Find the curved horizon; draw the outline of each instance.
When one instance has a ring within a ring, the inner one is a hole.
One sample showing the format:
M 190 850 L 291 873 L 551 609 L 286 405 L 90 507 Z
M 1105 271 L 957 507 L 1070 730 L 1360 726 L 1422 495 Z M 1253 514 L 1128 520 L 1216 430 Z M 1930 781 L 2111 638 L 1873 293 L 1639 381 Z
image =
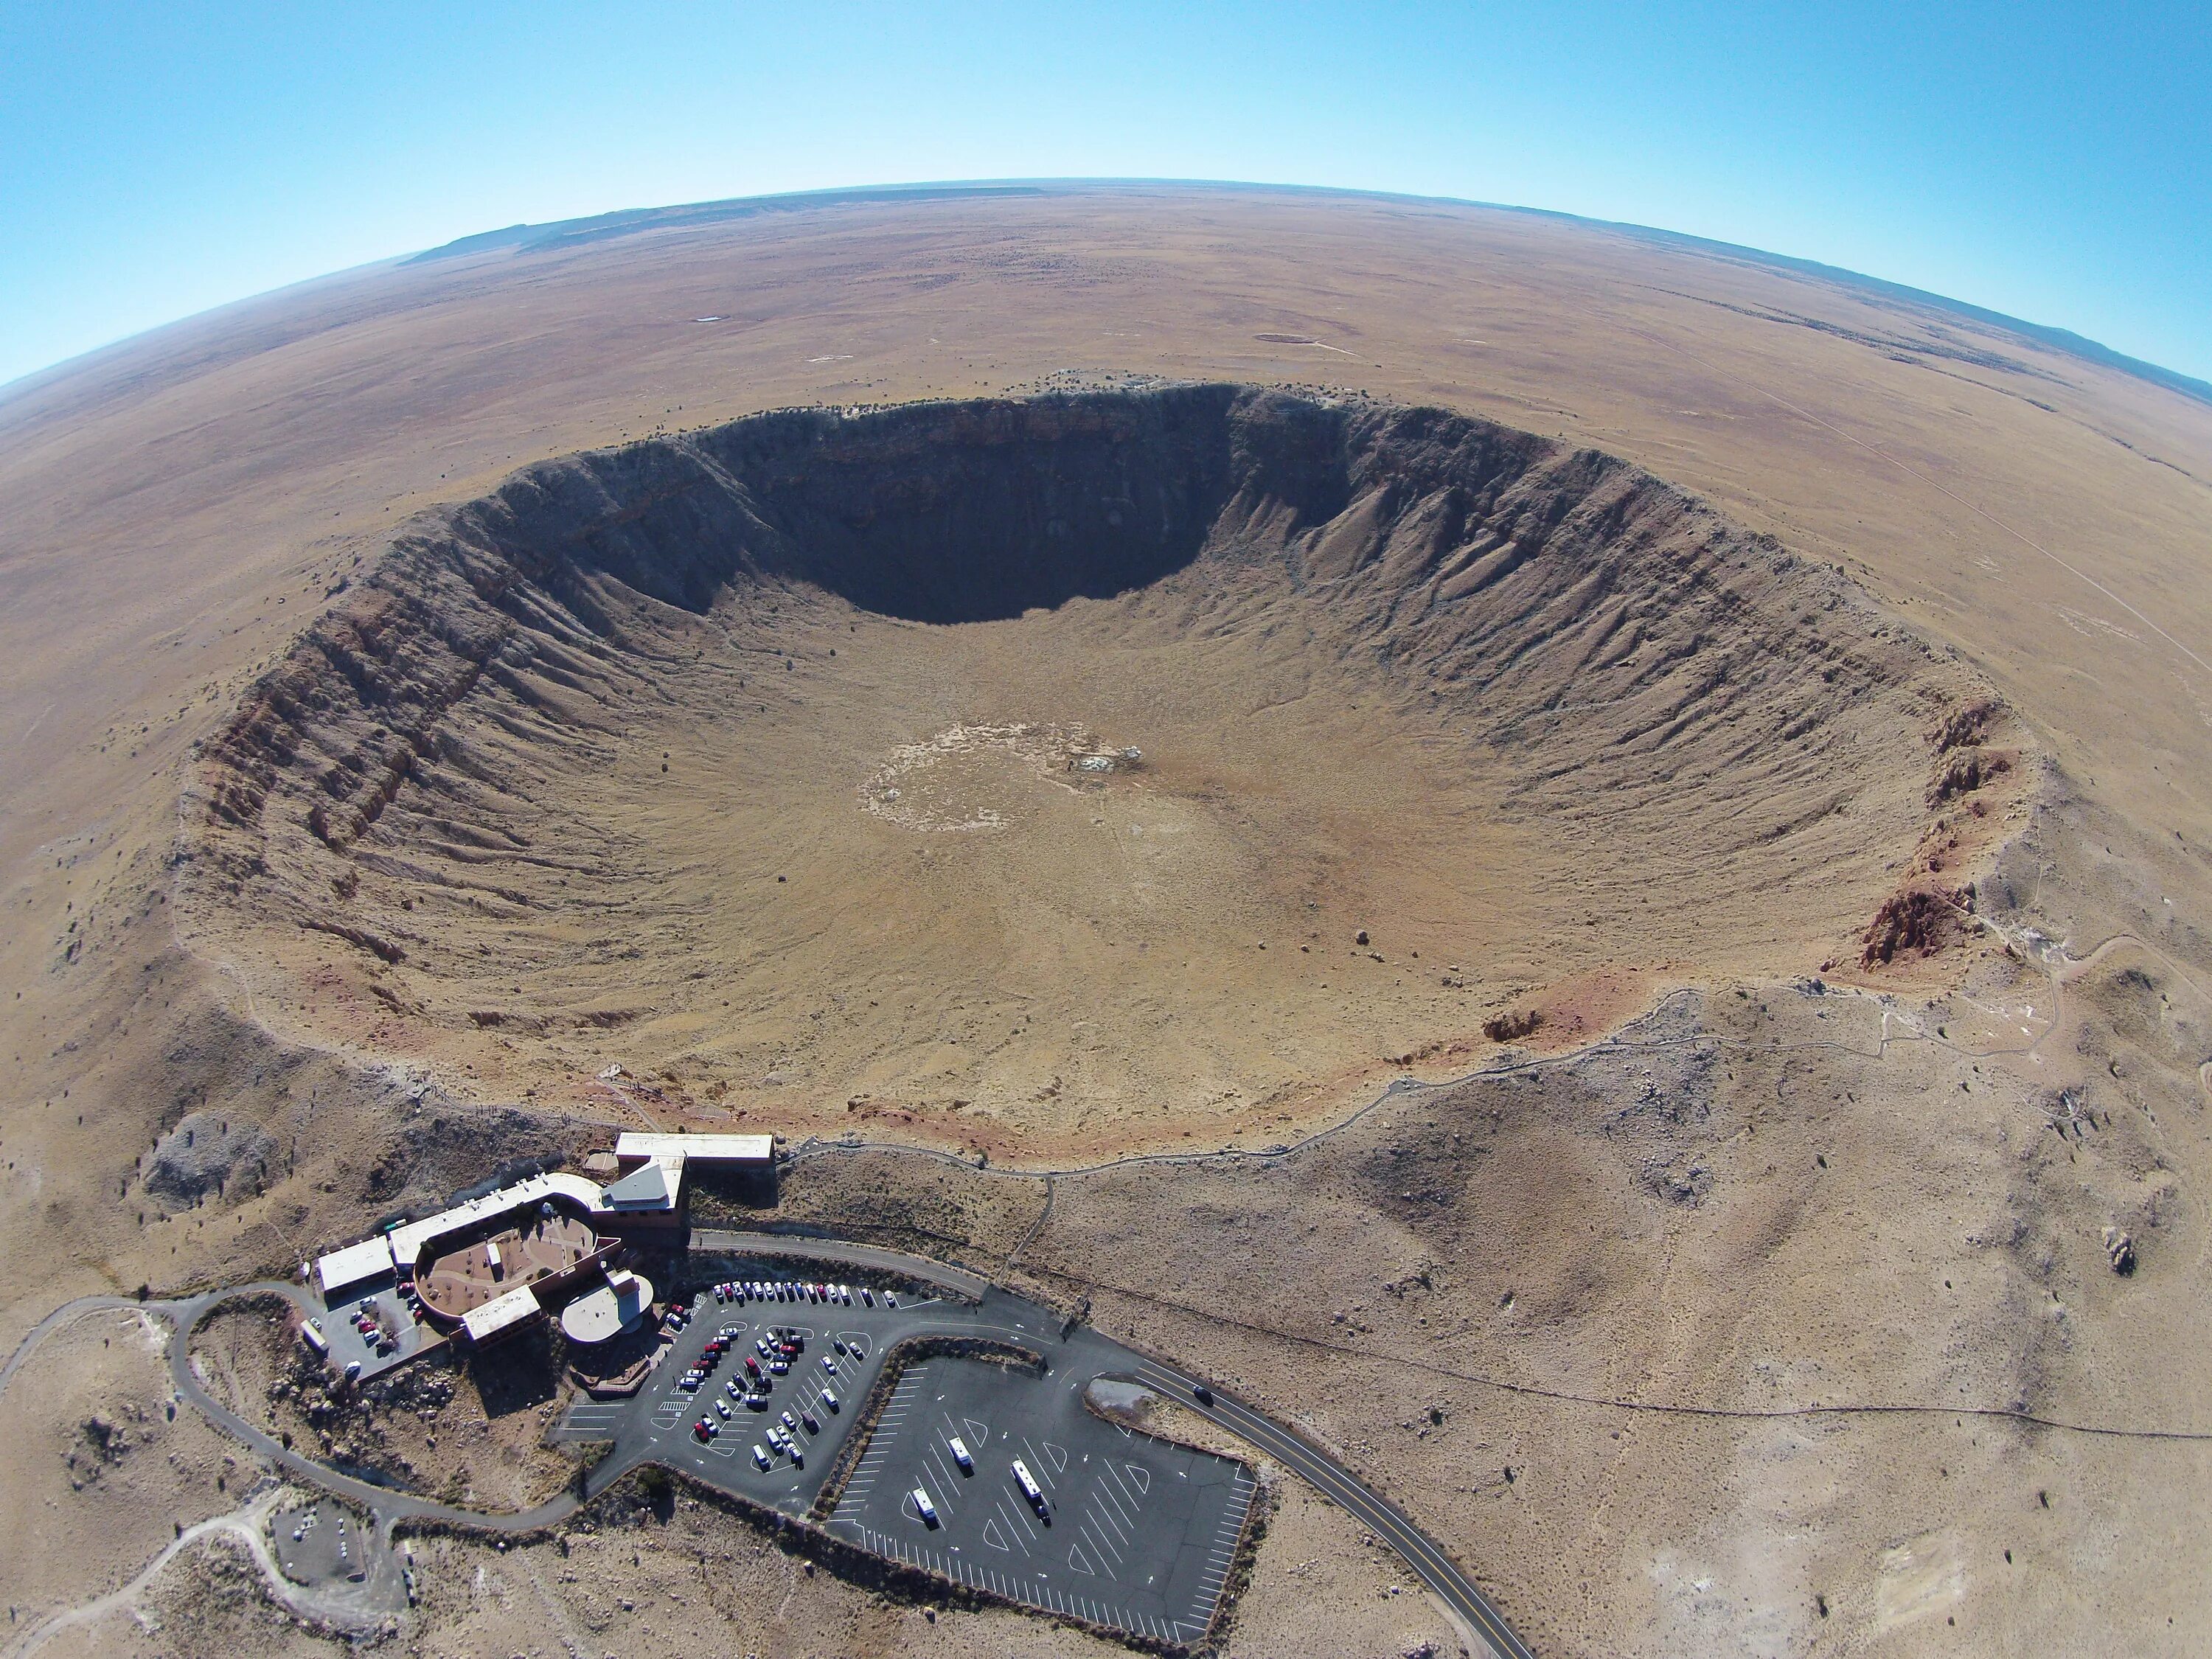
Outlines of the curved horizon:
M 1790 253 L 1631 221 L 1612 220 L 1547 207 L 1447 195 L 1326 185 L 1188 177 L 1009 177 L 879 182 L 668 203 L 484 228 L 427 246 L 409 248 L 240 295 L 127 333 L 0 381 L 0 401 L 106 355 L 210 317 L 305 288 L 385 268 L 498 251 L 526 254 L 551 240 L 604 240 L 681 223 L 695 225 L 745 216 L 744 210 L 784 203 L 794 210 L 854 203 L 974 198 L 998 193 L 1047 194 L 1161 188 L 1261 195 L 1286 194 L 1378 202 L 1402 202 L 1533 216 L 1674 244 L 1705 254 L 1745 258 L 1784 270 L 1875 292 L 2012 331 L 2028 340 L 2212 405 L 2212 382 L 2119 350 L 2062 325 L 2039 322 L 1893 279 Z

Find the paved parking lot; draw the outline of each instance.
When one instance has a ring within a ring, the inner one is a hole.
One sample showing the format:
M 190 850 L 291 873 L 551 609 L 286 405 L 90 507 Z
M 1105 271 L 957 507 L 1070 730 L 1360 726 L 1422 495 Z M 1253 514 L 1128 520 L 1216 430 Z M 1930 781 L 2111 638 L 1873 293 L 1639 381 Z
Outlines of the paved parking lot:
M 338 1504 L 322 1499 L 297 1509 L 275 1510 L 270 1520 L 272 1552 L 281 1571 L 293 1582 L 307 1586 L 361 1582 L 366 1577 L 368 1543 L 358 1519 Z
M 316 1318 L 329 1348 L 329 1363 L 342 1373 L 349 1364 L 359 1363 L 363 1381 L 399 1367 L 447 1340 L 434 1328 L 414 1320 L 398 1295 L 392 1279 L 389 1277 L 349 1288 L 345 1295 L 331 1299 Z M 352 1322 L 356 1316 L 365 1311 L 373 1315 L 380 1310 L 390 1312 L 397 1341 L 391 1352 L 381 1354 Z
M 618 1462 L 657 1462 L 793 1516 L 807 1516 L 881 1377 L 884 1356 L 905 1337 L 979 1338 L 1020 1346 L 1047 1358 L 1043 1376 L 974 1358 L 934 1357 L 909 1367 L 895 1384 L 827 1526 L 860 1547 L 1006 1598 L 1174 1644 L 1194 1640 L 1212 1620 L 1255 1490 L 1251 1473 L 1238 1462 L 1152 1439 L 1097 1418 L 1083 1405 L 1085 1386 L 1101 1373 L 1123 1373 L 1134 1357 L 1085 1331 L 1066 1332 L 1050 1310 L 993 1288 L 975 1303 L 925 1298 L 864 1305 L 858 1266 L 841 1271 L 856 1291 L 853 1306 L 806 1299 L 717 1304 L 711 1292 L 691 1298 L 695 1316 L 634 1400 L 574 1404 L 555 1431 L 557 1438 L 612 1440 Z M 757 1413 L 726 1393 L 756 1340 L 772 1326 L 799 1334 L 805 1348 Z M 677 1382 L 716 1332 L 732 1330 L 732 1352 L 696 1395 Z M 763 1430 L 790 1411 L 803 1467 L 771 1448 Z M 1018 1457 L 1039 1486 L 1042 1512 L 1020 1492 L 1012 1471 Z M 971 1455 L 973 1474 L 958 1469 L 949 1443 L 957 1436 Z M 691 1431 L 704 1413 L 720 1432 L 704 1444 Z M 927 1492 L 937 1521 L 925 1522 L 912 1494 Z M 771 1456 L 764 1472 L 751 1459 L 756 1445 Z M 823 1401 L 825 1386 L 840 1396 L 836 1412 Z
M 878 1304 L 869 1307 L 854 1282 L 852 1305 L 806 1298 L 718 1304 L 710 1290 L 691 1296 L 693 1318 L 632 1401 L 580 1402 L 572 1407 L 554 1431 L 556 1439 L 612 1439 L 623 1455 L 641 1449 L 649 1457 L 797 1516 L 807 1512 L 880 1370 L 884 1351 L 901 1335 L 929 1323 L 945 1306 L 932 1299 L 900 1297 L 896 1310 L 872 1285 Z M 795 1334 L 803 1346 L 785 1376 L 770 1376 L 767 1410 L 753 1411 L 727 1392 L 733 1379 L 743 1388 L 744 1358 L 770 1328 Z M 714 1335 L 726 1329 L 732 1333 L 732 1349 L 706 1383 L 695 1393 L 681 1389 L 678 1381 Z M 804 1460 L 802 1466 L 770 1444 L 765 1431 L 788 1411 L 798 1425 L 790 1436 Z M 703 1415 L 717 1425 L 716 1437 L 702 1444 L 691 1428 Z M 770 1468 L 763 1473 L 751 1460 L 756 1445 L 769 1456 Z M 823 1397 L 833 1392 L 839 1402 L 833 1410 Z M 812 1431 L 804 1425 L 808 1415 L 819 1425 Z
M 828 1524 L 868 1548 L 1006 1597 L 1170 1642 L 1189 1641 L 1205 1631 L 1223 1587 L 1255 1489 L 1250 1474 L 1237 1462 L 1138 1435 L 1094 1416 L 1081 1403 L 1086 1377 L 1037 1379 L 982 1360 L 941 1357 L 905 1371 Z M 1018 1459 L 1044 1495 L 1041 1508 L 1022 1491 L 1013 1468 Z M 959 1439 L 973 1470 L 961 1468 L 951 1443 Z M 921 1514 L 915 1492 L 927 1493 L 934 1519 Z

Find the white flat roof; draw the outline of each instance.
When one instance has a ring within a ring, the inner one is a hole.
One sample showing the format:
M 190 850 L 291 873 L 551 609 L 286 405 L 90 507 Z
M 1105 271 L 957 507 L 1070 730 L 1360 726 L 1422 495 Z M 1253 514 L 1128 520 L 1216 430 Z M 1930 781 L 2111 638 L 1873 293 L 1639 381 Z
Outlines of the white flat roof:
M 538 1316 L 540 1308 L 530 1286 L 525 1285 L 510 1291 L 464 1314 L 461 1325 L 471 1340 L 479 1342 Z
M 604 1202 L 614 1212 L 674 1209 L 681 1187 L 684 1159 L 662 1157 L 647 1160 L 605 1188 Z
M 576 1176 L 559 1172 L 538 1176 L 425 1218 L 395 1229 L 389 1236 L 392 1255 L 399 1263 L 415 1265 L 425 1247 L 447 1234 L 481 1221 L 556 1196 L 565 1197 L 590 1212 L 604 1211 L 602 1189 L 593 1182 Z
M 390 1243 L 385 1236 L 380 1235 L 320 1256 L 314 1266 L 319 1286 L 326 1298 L 337 1291 L 371 1278 L 392 1273 L 395 1266 Z
M 771 1134 L 702 1133 L 674 1134 L 623 1132 L 617 1136 L 615 1151 L 618 1159 L 679 1158 L 711 1162 L 769 1163 L 774 1156 L 774 1138 Z
M 562 1330 L 572 1340 L 588 1345 L 608 1340 L 635 1322 L 652 1300 L 653 1288 L 650 1281 L 627 1271 L 610 1274 L 607 1282 L 568 1304 L 559 1317 Z

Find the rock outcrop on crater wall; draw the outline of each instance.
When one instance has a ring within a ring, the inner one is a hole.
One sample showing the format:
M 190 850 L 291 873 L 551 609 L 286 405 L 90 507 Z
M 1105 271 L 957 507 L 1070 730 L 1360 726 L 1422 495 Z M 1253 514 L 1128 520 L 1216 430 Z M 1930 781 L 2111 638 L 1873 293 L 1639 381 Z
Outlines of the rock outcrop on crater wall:
M 1899 880 L 1974 858 L 1983 790 L 2020 772 L 1985 743 L 2004 717 L 1980 685 L 1880 612 L 1834 568 L 1808 564 L 1634 466 L 1474 418 L 1216 386 L 1139 392 L 768 416 L 525 468 L 489 496 L 416 523 L 257 686 L 204 760 L 188 820 L 193 926 L 253 931 L 301 1017 L 365 1046 L 405 1050 L 473 1034 L 557 1073 L 619 1029 L 677 1085 L 714 1099 L 798 1077 L 1073 1130 L 1068 1076 L 1102 1078 L 1116 1062 L 1036 1028 L 1092 1024 L 1108 950 L 1147 951 L 1205 980 L 1118 1019 L 1117 1049 L 1194 1078 L 1182 1105 L 1238 1093 L 1245 1045 L 1279 1053 L 1279 1086 L 1481 1022 L 1516 989 L 1601 963 L 1795 968 L 1849 950 Z M 1141 773 L 1072 781 L 978 766 L 974 787 L 1032 795 L 959 821 L 989 827 L 952 854 L 896 815 L 856 810 L 862 784 L 933 731 L 1015 719 L 1144 750 Z M 1454 964 L 1372 983 L 1313 956 L 1324 918 L 1354 902 L 1383 944 Z M 1178 1036 L 1231 1006 L 1267 1010 L 1235 1041 Z M 913 989 L 897 1018 L 854 1014 L 894 981 Z M 971 1018 L 985 1046 L 944 1051 L 939 1038 Z

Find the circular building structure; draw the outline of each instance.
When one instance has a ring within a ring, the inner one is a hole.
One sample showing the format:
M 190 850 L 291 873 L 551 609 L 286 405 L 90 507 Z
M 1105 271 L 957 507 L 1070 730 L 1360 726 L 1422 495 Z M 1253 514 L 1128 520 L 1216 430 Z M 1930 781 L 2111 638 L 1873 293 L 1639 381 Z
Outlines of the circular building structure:
M 585 1292 L 563 1308 L 559 1320 L 563 1335 L 574 1345 L 593 1346 L 605 1342 L 634 1328 L 652 1305 L 654 1288 L 647 1279 L 633 1272 L 617 1271 L 609 1275 L 605 1283 Z

